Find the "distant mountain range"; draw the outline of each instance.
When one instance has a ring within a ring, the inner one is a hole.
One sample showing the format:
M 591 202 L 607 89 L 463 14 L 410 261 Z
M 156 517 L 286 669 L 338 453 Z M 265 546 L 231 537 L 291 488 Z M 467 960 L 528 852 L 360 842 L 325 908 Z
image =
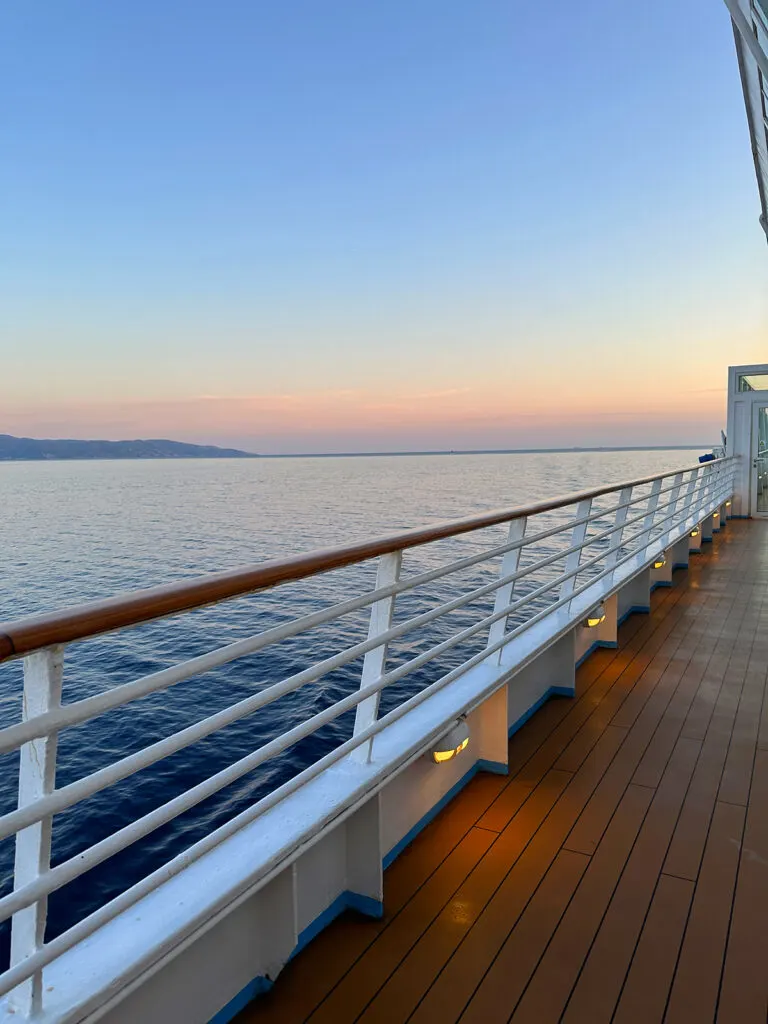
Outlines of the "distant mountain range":
M 304 453 L 273 455 L 256 454 L 240 450 L 207 445 L 198 445 L 163 439 L 121 441 L 37 439 L 0 434 L 0 461 L 101 459 L 268 458 L 300 458 L 367 457 L 434 455 L 511 454 L 547 454 L 632 451 L 705 450 L 707 445 L 545 448 L 366 452 Z
M 255 458 L 255 454 L 239 450 L 186 443 L 163 439 L 121 441 L 36 439 L 0 434 L 0 461 L 31 460 L 114 459 L 173 459 L 196 458 Z

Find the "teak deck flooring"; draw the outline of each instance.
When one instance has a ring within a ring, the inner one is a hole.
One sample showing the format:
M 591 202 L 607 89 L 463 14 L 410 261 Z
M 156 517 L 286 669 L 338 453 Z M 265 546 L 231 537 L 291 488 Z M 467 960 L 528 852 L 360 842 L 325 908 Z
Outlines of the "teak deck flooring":
M 385 873 L 385 917 L 377 922 L 347 911 L 286 966 L 273 988 L 238 1015 L 238 1024 L 399 1024 L 503 1024 L 601 1024 L 706 1024 L 765 1024 L 768 1014 L 768 701 L 764 701 L 768 651 L 768 522 L 735 520 L 674 576 L 674 587 L 654 591 L 651 615 L 633 615 L 620 629 L 619 650 L 599 650 L 578 670 L 576 699 L 551 699 L 509 742 L 509 776 L 477 775 Z

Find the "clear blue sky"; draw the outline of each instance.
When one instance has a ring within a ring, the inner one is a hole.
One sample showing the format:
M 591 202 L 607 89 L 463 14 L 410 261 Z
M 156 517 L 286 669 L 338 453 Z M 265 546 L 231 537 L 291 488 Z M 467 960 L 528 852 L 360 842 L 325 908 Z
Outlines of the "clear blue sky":
M 7 0 L 0 10 L 0 93 L 3 98 L 0 265 L 0 431 L 46 436 L 168 436 L 276 451 L 708 441 L 722 424 L 726 364 L 768 359 L 768 250 L 757 222 L 758 202 L 729 18 L 722 0 L 648 0 L 643 4 L 551 1 L 545 8 L 516 0 L 275 3 L 133 0 L 129 3 Z

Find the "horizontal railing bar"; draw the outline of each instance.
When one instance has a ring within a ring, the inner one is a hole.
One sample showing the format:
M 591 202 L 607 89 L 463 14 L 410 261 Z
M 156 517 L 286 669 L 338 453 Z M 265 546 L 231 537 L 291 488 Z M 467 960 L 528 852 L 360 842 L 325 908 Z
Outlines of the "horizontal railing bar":
M 100 694 L 68 704 L 48 713 L 0 730 L 0 753 L 10 751 L 31 740 L 80 723 L 142 697 L 177 684 L 239 658 L 256 653 L 265 647 L 289 638 L 367 606 L 385 597 L 397 595 L 515 549 L 530 546 L 570 530 L 577 523 L 592 521 L 613 513 L 613 508 L 603 512 L 595 512 L 512 542 L 507 543 L 376 590 L 242 640 Z M 473 596 L 467 595 L 466 603 L 561 559 L 570 553 L 613 532 L 612 526 L 579 545 L 568 548 L 475 592 Z M 373 647 L 408 630 L 403 630 L 397 634 L 391 633 L 377 638 Z M 624 507 L 646 500 L 647 495 L 616 507 Z M 372 648 L 359 649 L 351 660 Z M 413 628 L 429 620 L 413 622 Z
M 0 752 L 7 752 L 30 740 L 83 722 L 107 711 L 233 660 L 256 652 L 269 645 L 349 613 L 386 596 L 406 591 L 517 547 L 532 545 L 548 537 L 568 531 L 575 524 L 572 519 L 564 524 L 441 567 L 337 605 L 286 624 L 162 671 L 26 721 L 0 731 Z M 391 639 L 395 639 L 441 615 L 463 606 L 508 583 L 521 579 L 614 532 L 612 526 L 598 534 L 511 574 L 398 626 L 377 638 L 372 647 Z M 367 641 L 353 647 L 348 658 L 302 681 L 311 682 L 321 675 L 351 661 L 372 649 Z M 627 521 L 628 525 L 646 518 L 643 513 Z M 599 515 L 580 517 L 584 522 Z M 671 501 L 658 507 L 667 507 Z
M 305 769 L 292 779 L 170 861 L 122 894 L 49 943 L 25 960 L 0 976 L 0 996 L 5 994 L 144 897 L 230 837 L 312 779 L 464 673 L 510 643 L 512 639 L 563 604 L 568 604 L 583 591 L 595 585 L 599 580 L 593 579 L 554 605 L 544 609 L 531 619 L 409 699 Z M 38 886 L 47 876 L 42 876 L 37 881 L 0 901 L 0 908 L 5 912 L 13 899 Z M 33 893 L 30 899 L 9 910 L 8 915 L 45 896 L 47 891 Z M 424 747 L 442 730 L 437 729 L 425 736 Z M 367 688 L 350 695 L 362 699 L 368 695 Z M 637 556 L 638 552 L 634 551 L 622 559 L 618 564 Z M 616 570 L 615 565 L 607 569 L 605 575 Z M 694 520 L 693 512 L 683 522 Z M 720 497 L 728 493 L 724 487 Z
M 378 634 L 279 682 L 205 719 L 56 791 L 48 796 L 0 817 L 0 840 L 50 814 L 55 814 L 136 772 L 143 769 L 224 727 L 239 720 L 297 689 L 359 658 L 383 643 L 396 639 L 493 591 L 513 579 L 529 574 L 564 556 L 557 553 L 521 571 L 499 579 L 394 626 L 382 634 Z M 45 715 L 33 720 L 40 723 Z M 56 729 L 64 727 L 57 721 Z
M 700 464 L 624 482 L 618 482 L 514 508 L 487 512 L 336 547 L 263 562 L 250 567 L 222 572 L 139 591 L 54 612 L 0 624 L 0 662 L 49 646 L 66 643 L 215 603 L 367 560 L 380 555 L 417 546 L 564 507 L 630 487 L 661 480 L 680 472 L 700 473 L 724 460 Z
M 156 889 L 164 882 L 169 880 L 287 797 L 417 706 L 456 677 L 454 669 L 426 691 L 421 691 L 343 743 L 234 818 L 227 822 L 98 910 L 45 945 L 33 955 L 0 976 L 0 996 L 5 995 L 37 970 L 41 969 Z M 425 746 L 445 730 L 442 726 L 424 735 Z M 482 654 L 486 656 L 502 646 L 501 642 Z
M 263 691 L 213 716 L 66 787 L 34 803 L 0 818 L 0 839 L 48 815 L 62 810 L 133 773 L 276 700 L 355 658 L 382 641 L 411 631 L 417 626 L 438 617 L 468 597 L 463 597 L 399 625 L 388 632 L 358 645 L 267 688 Z M 603 551 L 564 575 L 543 584 L 527 595 L 490 615 L 381 677 L 376 691 L 395 682 L 488 627 L 495 621 L 514 612 L 559 586 L 564 579 L 573 577 L 606 558 L 609 553 L 627 545 L 621 543 Z M 637 556 L 646 545 L 640 545 L 602 573 L 590 578 L 583 586 L 573 592 L 574 596 L 598 582 L 626 560 Z M 209 784 L 220 778 L 225 779 L 230 767 L 200 786 Z M 480 589 L 486 591 L 504 584 L 502 580 Z M 129 831 L 146 819 L 140 819 L 125 828 Z M 171 820 L 184 810 L 176 810 L 165 820 Z M 544 608 L 545 613 L 557 608 L 559 603 Z M 160 807 L 145 818 L 150 818 L 164 808 Z M 217 789 L 230 783 L 223 780 Z M 177 800 L 194 791 L 190 789 Z M 173 800 L 162 807 L 172 807 Z M 535 617 L 522 625 L 537 621 Z M 356 693 L 369 693 L 367 688 Z
M 205 719 L 56 791 L 48 796 L 0 817 L 0 840 L 50 814 L 56 814 L 103 789 L 260 709 L 283 696 L 360 657 L 381 644 L 401 637 L 504 586 L 566 557 L 569 553 L 585 546 L 587 542 L 582 542 L 489 583 L 393 627 L 306 669 Z M 62 713 L 57 711 L 30 721 L 36 722 L 39 730 L 44 717 L 51 717 L 57 730 L 65 727 L 55 718 Z M 473 628 L 474 633 L 492 621 L 484 619 Z M 500 618 L 515 606 L 511 605 L 491 618 Z M 526 603 L 537 596 L 534 591 L 518 603 Z M 0 743 L 0 751 L 12 749 L 8 743 Z M 67 725 L 76 724 L 69 713 Z M 46 722 L 47 729 L 42 735 L 51 731 L 51 722 Z M 567 531 L 572 524 L 567 523 L 560 532 Z M 548 583 L 542 592 L 548 591 L 552 585 Z M 598 560 L 603 558 L 607 552 L 601 552 Z
M 567 523 L 530 536 L 526 539 L 502 545 L 372 591 L 366 594 L 236 642 L 225 647 L 96 695 L 73 702 L 45 714 L 0 730 L 0 753 L 8 752 L 33 739 L 79 724 L 106 712 L 242 657 L 255 653 L 269 645 L 294 636 L 371 604 L 383 598 L 406 592 L 460 570 L 490 559 L 528 543 L 534 543 L 566 531 L 572 525 Z M 399 629 L 398 633 L 379 634 L 371 646 L 366 642 L 358 646 L 351 660 L 387 640 L 408 631 Z M 558 555 L 533 565 L 532 569 L 540 568 L 562 557 Z M 491 591 L 510 580 L 502 578 L 489 585 Z M 412 621 L 412 628 L 424 623 Z M 441 606 L 443 611 L 451 610 Z

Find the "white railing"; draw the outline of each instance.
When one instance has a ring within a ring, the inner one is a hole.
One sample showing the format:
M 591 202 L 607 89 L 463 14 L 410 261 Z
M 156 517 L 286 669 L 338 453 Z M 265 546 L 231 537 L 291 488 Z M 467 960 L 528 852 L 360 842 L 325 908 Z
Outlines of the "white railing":
M 735 459 L 722 460 L 541 503 L 406 532 L 399 535 L 138 594 L 50 616 L 0 625 L 0 660 L 24 656 L 23 720 L 0 731 L 0 754 L 20 749 L 19 807 L 0 817 L 0 839 L 16 836 L 15 889 L 0 899 L 0 921 L 12 918 L 11 967 L 0 976 L 0 996 L 12 991 L 18 1013 L 31 1015 L 41 1007 L 43 967 L 342 758 L 370 759 L 375 735 L 472 668 L 485 662 L 499 665 L 510 642 L 545 619 L 578 626 L 580 594 L 598 600 L 609 595 L 719 508 L 731 497 Z M 369 560 L 380 559 L 374 589 L 88 698 L 61 703 L 65 645 L 87 637 Z M 57 733 L 101 714 L 369 607 L 370 623 L 367 637 L 197 722 L 58 789 L 55 784 Z M 361 658 L 362 674 L 359 687 L 218 772 L 53 868 L 50 861 L 53 817 L 131 775 Z M 60 935 L 45 943 L 46 897 L 353 709 L 356 717 L 351 735 L 320 759 Z M 393 618 L 399 596 L 422 591 L 435 581 L 458 580 L 475 566 L 487 580 L 399 623 Z M 414 633 L 423 637 L 426 627 L 461 609 L 467 625 L 388 670 L 388 646 Z M 470 554 L 407 577 L 402 571 L 409 554 L 416 549 L 466 536 L 476 545 Z M 385 714 L 378 713 L 381 692 L 435 664 L 449 651 L 460 658 L 449 671 L 439 670 Z M 488 546 L 486 530 L 508 527 L 506 538 Z M 494 603 L 472 615 L 471 604 Z

